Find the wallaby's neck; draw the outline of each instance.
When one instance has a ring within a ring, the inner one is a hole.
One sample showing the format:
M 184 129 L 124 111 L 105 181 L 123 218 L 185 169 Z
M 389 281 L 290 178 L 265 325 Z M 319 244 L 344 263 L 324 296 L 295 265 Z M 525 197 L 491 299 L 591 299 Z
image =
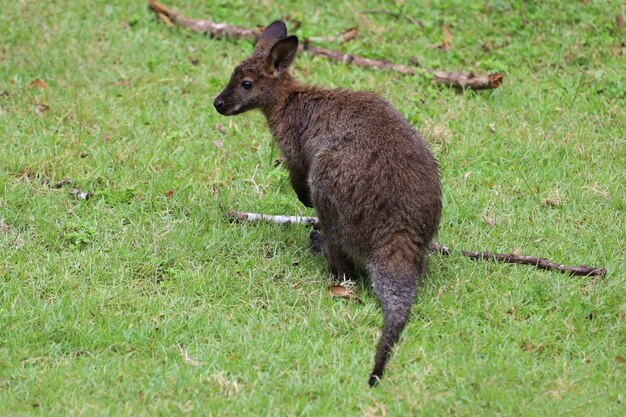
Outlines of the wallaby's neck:
M 268 101 L 267 105 L 261 108 L 276 139 L 281 139 L 277 137 L 279 126 L 284 126 L 290 118 L 286 113 L 290 101 L 295 93 L 306 90 L 308 88 L 300 83 L 288 73 L 281 74 L 281 76 L 278 88 L 276 88 L 272 94 L 272 98 Z

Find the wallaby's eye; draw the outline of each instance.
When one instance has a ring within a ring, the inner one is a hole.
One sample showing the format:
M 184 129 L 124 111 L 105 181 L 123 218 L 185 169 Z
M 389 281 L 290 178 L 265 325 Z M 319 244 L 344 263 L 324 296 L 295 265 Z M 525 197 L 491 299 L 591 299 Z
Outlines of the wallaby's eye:
M 242 82 L 242 87 L 247 90 L 252 88 L 252 82 L 247 80 Z

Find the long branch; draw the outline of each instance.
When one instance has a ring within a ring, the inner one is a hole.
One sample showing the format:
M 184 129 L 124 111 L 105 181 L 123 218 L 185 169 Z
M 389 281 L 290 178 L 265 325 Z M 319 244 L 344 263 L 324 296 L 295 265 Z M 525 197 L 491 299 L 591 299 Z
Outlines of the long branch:
M 448 247 L 437 243 L 431 243 L 431 251 L 447 256 L 458 253 L 473 260 L 487 260 L 499 262 L 518 264 L 531 265 L 540 269 L 556 271 L 573 275 L 584 276 L 594 276 L 601 277 L 606 275 L 607 269 L 591 267 L 585 265 L 577 266 L 569 266 L 550 261 L 546 259 L 532 256 L 524 256 L 511 253 L 507 254 L 500 254 L 488 252 L 480 252 L 460 250 L 452 250 Z M 280 216 L 244 212 L 230 211 L 225 214 L 229 220 L 239 222 L 247 221 L 254 222 L 260 222 L 284 224 L 301 224 L 308 225 L 319 228 L 319 219 L 315 217 L 291 216 L 278 215 Z
M 405 75 L 411 75 L 423 73 L 427 73 L 431 75 L 434 82 L 458 88 L 466 88 L 474 90 L 493 89 L 498 87 L 502 84 L 503 76 L 500 72 L 486 75 L 477 75 L 472 73 L 450 72 L 425 69 L 418 69 L 401 64 L 397 64 L 384 60 L 371 59 L 311 45 L 320 39 L 312 38 L 304 39 L 299 49 L 313 56 L 319 56 L 327 59 L 368 68 L 385 69 L 395 71 Z M 184 16 L 153 0 L 149 0 L 149 8 L 158 16 L 160 20 L 172 26 L 188 28 L 195 32 L 208 35 L 213 38 L 226 38 L 256 40 L 262 32 L 262 28 L 252 29 L 244 28 L 226 23 L 218 23 L 205 19 L 195 19 Z M 332 39 L 342 40 L 352 39 L 355 34 L 353 30 L 348 30 L 344 34 Z

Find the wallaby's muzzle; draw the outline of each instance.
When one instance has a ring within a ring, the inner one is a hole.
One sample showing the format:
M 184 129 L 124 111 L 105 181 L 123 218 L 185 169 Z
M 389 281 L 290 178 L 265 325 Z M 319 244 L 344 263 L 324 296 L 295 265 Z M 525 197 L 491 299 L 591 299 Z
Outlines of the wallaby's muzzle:
M 229 110 L 229 107 L 233 107 L 227 105 L 225 100 L 222 98 L 222 94 L 220 94 L 214 101 L 214 106 L 218 113 L 222 115 L 230 115 L 234 114 L 230 108 Z
M 224 104 L 224 100 L 219 97 L 217 97 L 214 102 L 214 106 L 219 113 L 220 109 L 221 108 L 222 108 Z
M 214 101 L 214 106 L 218 113 L 225 116 L 229 116 L 238 114 L 243 112 L 247 110 L 246 106 L 242 105 L 237 99 L 237 97 L 233 97 L 233 95 L 228 93 L 228 89 L 221 93 Z

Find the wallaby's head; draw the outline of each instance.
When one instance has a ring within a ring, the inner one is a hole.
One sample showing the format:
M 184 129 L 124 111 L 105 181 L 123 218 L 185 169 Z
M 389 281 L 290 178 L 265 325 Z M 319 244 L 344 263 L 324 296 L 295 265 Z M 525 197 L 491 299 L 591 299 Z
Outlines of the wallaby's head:
M 235 115 L 256 108 L 263 108 L 272 104 L 277 91 L 280 87 L 281 79 L 285 78 L 289 66 L 293 61 L 297 52 L 298 40 L 296 36 L 287 36 L 287 29 L 285 23 L 281 21 L 275 21 L 265 28 L 259 39 L 251 56 L 236 67 L 227 86 L 214 101 L 215 108 L 221 115 Z

